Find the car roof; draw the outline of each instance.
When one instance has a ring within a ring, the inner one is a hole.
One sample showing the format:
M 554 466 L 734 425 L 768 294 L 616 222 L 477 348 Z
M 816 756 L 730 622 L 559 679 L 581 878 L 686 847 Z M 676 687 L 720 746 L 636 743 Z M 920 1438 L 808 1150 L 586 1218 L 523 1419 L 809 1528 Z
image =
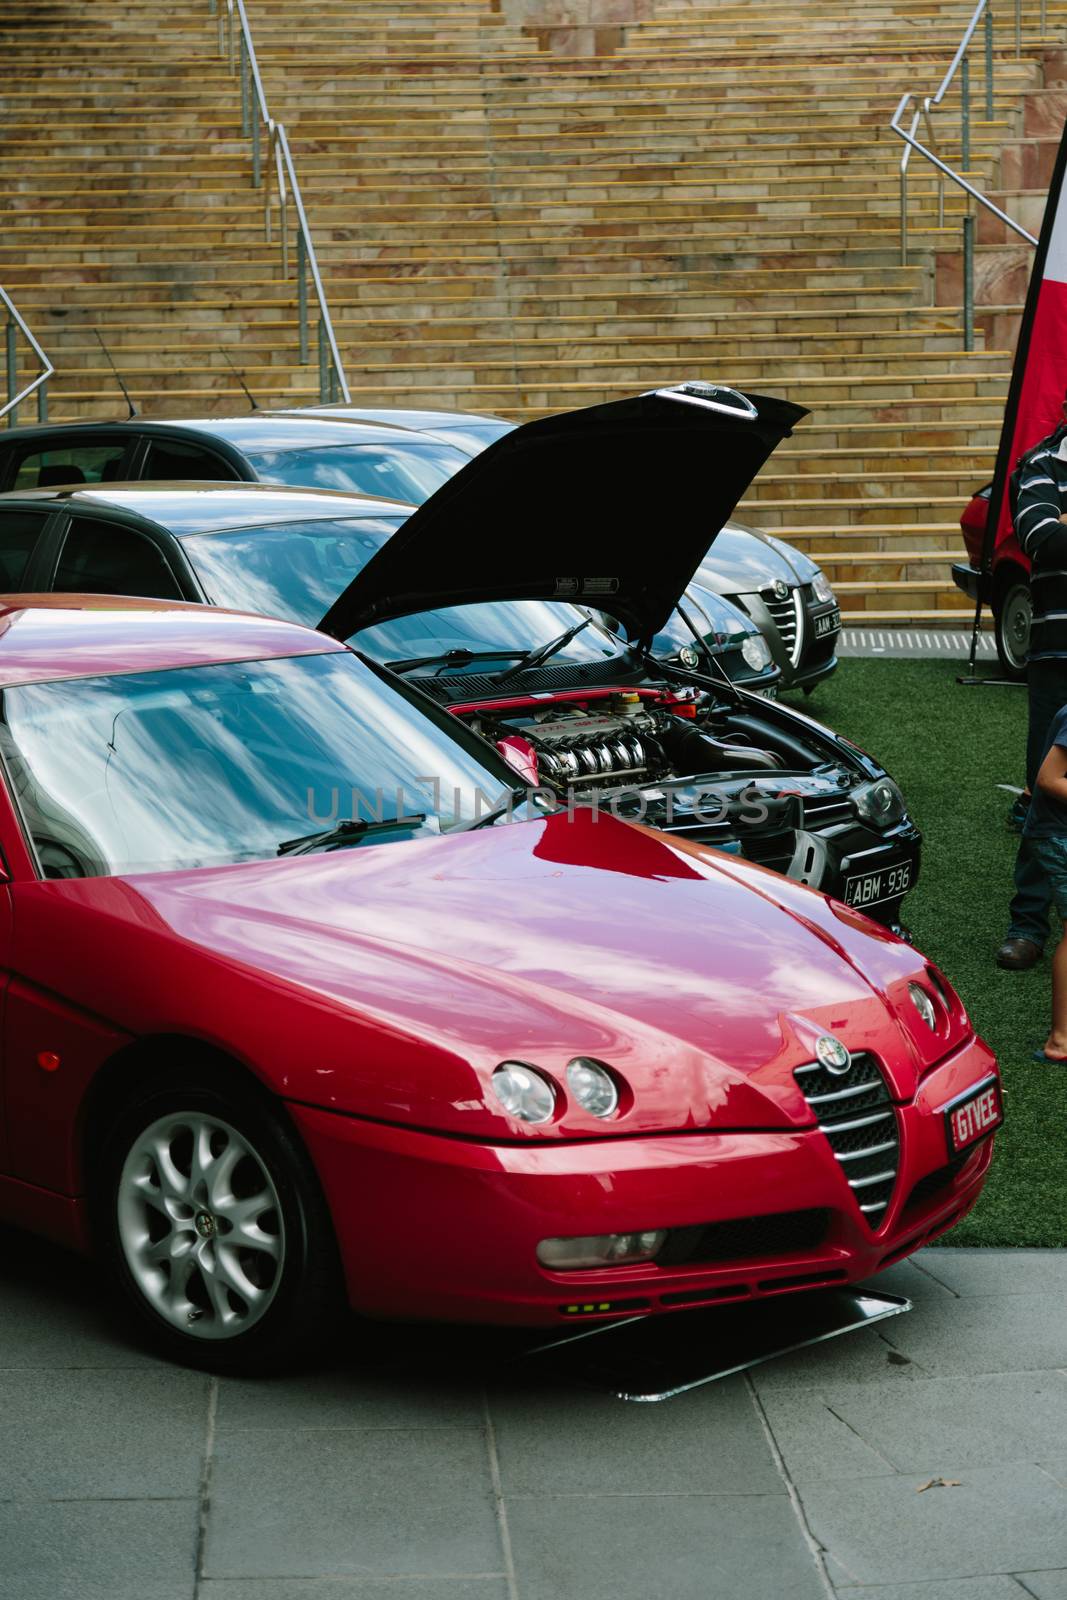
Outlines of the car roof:
M 302 409 L 302 414 L 328 419 L 332 415 L 347 416 L 351 419 L 350 426 L 363 423 L 388 425 L 392 427 L 417 431 L 433 431 L 439 428 L 461 428 L 466 424 L 505 423 L 506 419 L 493 415 L 459 411 L 412 408 L 364 407 L 351 403 L 337 402 L 330 406 L 321 406 Z
M 270 522 L 370 517 L 389 515 L 407 517 L 413 508 L 405 502 L 339 492 L 251 483 L 196 483 L 185 481 L 82 485 L 11 492 L 0 496 L 0 509 L 12 503 L 69 504 L 71 511 L 88 507 L 132 513 L 153 522 L 178 536 L 219 531 Z
M 300 448 L 327 448 L 333 445 L 397 444 L 399 435 L 412 429 L 315 414 L 283 414 L 256 411 L 234 417 L 180 418 L 127 418 L 113 421 L 38 425 L 16 429 L 4 436 L 3 443 L 49 437 L 73 440 L 106 431 L 133 431 L 165 437 L 186 433 L 216 438 L 244 451 L 267 451 Z
M 344 649 L 334 641 L 299 624 L 199 605 L 96 595 L 0 595 L 0 689 L 28 683 L 315 654 Z

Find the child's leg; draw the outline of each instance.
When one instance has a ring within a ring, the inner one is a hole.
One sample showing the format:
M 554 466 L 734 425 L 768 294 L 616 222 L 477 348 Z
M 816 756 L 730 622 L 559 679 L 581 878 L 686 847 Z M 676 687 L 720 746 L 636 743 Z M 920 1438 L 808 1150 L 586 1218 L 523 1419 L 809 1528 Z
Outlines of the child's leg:
M 1067 927 L 1065 927 L 1053 956 L 1052 965 L 1052 1027 L 1045 1047 L 1046 1053 L 1052 1056 L 1067 1056 Z

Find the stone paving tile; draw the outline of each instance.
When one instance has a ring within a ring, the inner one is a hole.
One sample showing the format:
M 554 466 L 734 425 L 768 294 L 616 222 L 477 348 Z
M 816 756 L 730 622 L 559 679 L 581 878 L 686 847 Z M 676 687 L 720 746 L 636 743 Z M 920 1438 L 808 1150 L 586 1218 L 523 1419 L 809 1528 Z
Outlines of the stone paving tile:
M 906 1296 L 918 1307 L 954 1298 L 951 1289 L 937 1278 L 931 1258 L 936 1258 L 946 1252 L 925 1251 L 893 1266 L 859 1286 L 886 1294 Z
M 887 1382 L 911 1384 L 928 1376 L 924 1368 L 889 1344 L 880 1330 L 885 1327 L 896 1327 L 922 1313 L 915 1311 L 874 1328 L 859 1331 L 753 1368 L 750 1375 L 760 1394 L 821 1386 L 831 1381 L 837 1386 L 849 1383 Z
M 448 1579 L 421 1578 L 408 1581 L 395 1579 L 371 1580 L 326 1578 L 320 1579 L 283 1579 L 279 1580 L 245 1579 L 210 1581 L 200 1584 L 196 1600 L 508 1600 L 507 1580 L 502 1574 Z
M 1067 1600 L 1067 1568 L 1056 1571 L 1034 1572 L 1022 1572 L 1018 1575 L 1026 1590 L 1036 1600 Z
M 838 1583 L 838 1587 L 849 1600 L 1026 1600 L 1025 1592 L 1013 1576 L 1000 1575 L 989 1577 L 973 1577 L 929 1583 L 849 1586 Z
M 1004 1251 L 946 1246 L 924 1250 L 917 1258 L 922 1267 L 958 1296 L 1067 1293 L 1067 1250 L 1020 1249 Z
M 220 1381 L 216 1424 L 220 1430 L 295 1427 L 353 1428 L 378 1427 L 428 1428 L 465 1426 L 481 1428 L 484 1422 L 484 1401 L 479 1387 L 406 1376 L 372 1375 L 342 1368 L 326 1372 L 303 1375 L 270 1382 L 225 1379 Z
M 1067 1366 L 1067 1292 L 1063 1293 L 965 1297 L 927 1306 L 921 1315 L 912 1313 L 881 1325 L 885 1340 L 932 1376 L 1049 1370 Z
M 783 1485 L 743 1379 L 728 1379 L 663 1404 L 622 1404 L 611 1396 L 569 1391 L 495 1392 L 489 1396 L 504 1494 L 620 1494 L 654 1488 L 660 1494 L 779 1493 Z
M 193 1600 L 199 1505 L 194 1501 L 82 1501 L 0 1504 L 0 1592 L 6 1600 Z
M 960 1487 L 917 1491 L 923 1479 L 918 1475 L 801 1483 L 798 1490 L 812 1533 L 858 1584 L 887 1584 L 1058 1568 L 1067 1564 L 1067 1491 L 1034 1464 L 1018 1463 L 992 1468 L 958 1470 L 946 1463 L 940 1475 L 961 1480 Z
M 500 1572 L 503 1566 L 484 1435 L 473 1430 L 301 1429 L 225 1430 L 218 1436 L 213 1464 L 204 1574 L 208 1578 L 424 1575 L 440 1577 Z
M 208 1379 L 176 1368 L 155 1371 L 0 1371 L 0 1499 L 139 1499 L 198 1495 L 207 1422 Z
M 138 1346 L 128 1329 L 101 1310 L 99 1280 L 92 1264 L 25 1234 L 0 1228 L 0 1369 L 24 1368 L 147 1367 L 166 1369 L 167 1364 Z
M 1015 1461 L 1036 1461 L 1055 1454 L 1067 1437 L 1067 1378 L 1058 1373 L 996 1374 L 984 1379 L 977 1401 L 972 1378 L 927 1379 L 918 1398 L 913 1389 L 894 1383 L 837 1387 L 831 1380 L 822 1389 L 764 1395 L 765 1412 L 788 1470 L 797 1481 L 875 1475 L 891 1472 L 938 1474 L 945 1467 L 984 1466 Z
M 800 1535 L 789 1499 L 782 1496 L 620 1496 L 508 1498 L 507 1513 L 521 1600 L 648 1600 L 660 1597 L 681 1600 L 825 1600 L 825 1590 L 810 1550 Z

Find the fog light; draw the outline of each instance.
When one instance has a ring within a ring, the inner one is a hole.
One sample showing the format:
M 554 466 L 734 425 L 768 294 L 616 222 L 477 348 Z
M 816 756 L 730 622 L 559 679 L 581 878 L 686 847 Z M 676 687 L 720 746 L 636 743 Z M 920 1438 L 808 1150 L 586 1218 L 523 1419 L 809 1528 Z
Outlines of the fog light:
M 557 1271 L 564 1271 L 630 1264 L 652 1260 L 662 1247 L 667 1237 L 667 1230 L 649 1230 L 644 1232 L 546 1239 L 537 1246 L 537 1256 L 541 1265 Z
M 912 983 L 908 985 L 910 997 L 919 1015 L 931 1031 L 936 1031 L 937 1023 L 937 1017 L 933 1002 L 928 993 L 917 984 Z

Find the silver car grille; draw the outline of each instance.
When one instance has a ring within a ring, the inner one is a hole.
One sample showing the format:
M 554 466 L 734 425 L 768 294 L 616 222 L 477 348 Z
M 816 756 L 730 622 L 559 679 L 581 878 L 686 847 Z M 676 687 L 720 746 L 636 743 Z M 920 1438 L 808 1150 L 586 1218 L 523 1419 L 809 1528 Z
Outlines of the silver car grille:
M 874 1057 L 865 1053 L 853 1054 L 849 1070 L 837 1076 L 817 1062 L 796 1067 L 793 1075 L 844 1173 L 857 1205 L 872 1229 L 881 1223 L 893 1193 L 899 1164 L 899 1139 L 897 1121 L 886 1082 Z
M 800 587 L 790 589 L 785 597 L 779 597 L 773 588 L 760 591 L 760 598 L 776 626 L 790 661 L 794 668 L 799 665 L 803 645 L 802 628 L 802 617 L 803 611 Z

